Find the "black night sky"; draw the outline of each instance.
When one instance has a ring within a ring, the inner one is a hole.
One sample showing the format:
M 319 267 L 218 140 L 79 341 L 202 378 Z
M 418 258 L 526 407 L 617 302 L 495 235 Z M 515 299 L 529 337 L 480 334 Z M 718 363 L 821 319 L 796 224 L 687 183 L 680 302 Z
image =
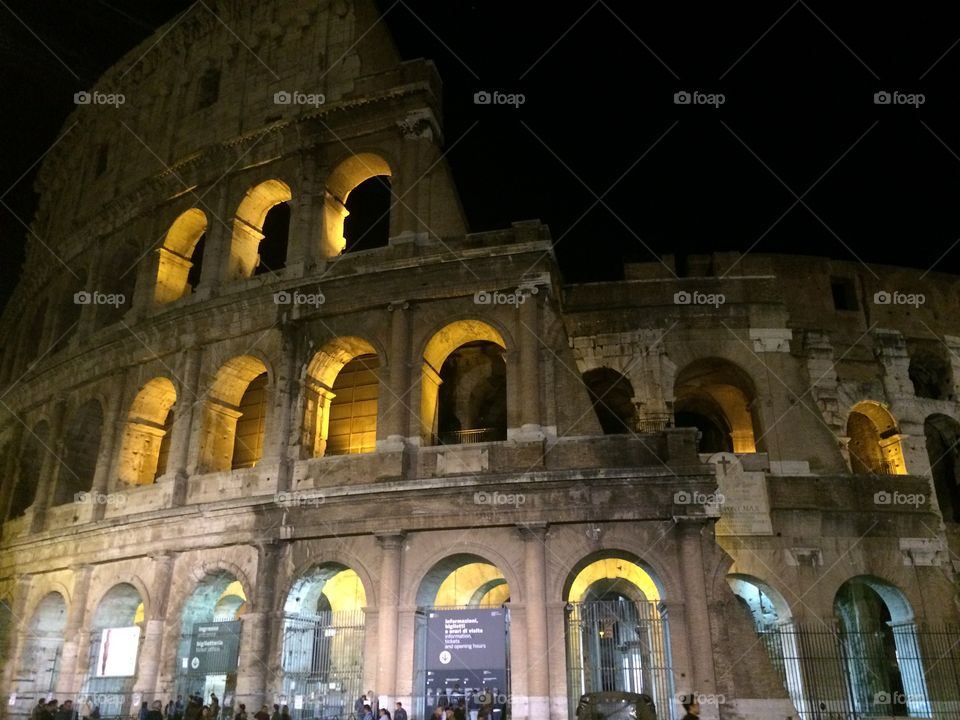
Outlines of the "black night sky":
M 552 3 L 378 0 L 403 58 L 429 57 L 435 61 L 445 82 L 445 142 L 472 231 L 501 228 L 517 220 L 539 218 L 550 225 L 567 282 L 621 278 L 623 261 L 651 260 L 655 254 L 732 250 L 810 254 L 960 272 L 960 183 L 960 125 L 957 121 L 960 29 L 948 3 L 880 4 L 871 2 L 653 3 L 622 0 Z M 32 189 L 36 161 L 56 139 L 78 89 L 90 89 L 104 69 L 179 11 L 209 12 L 203 4 L 177 0 L 0 0 L 0 86 L 4 103 L 0 219 L 0 303 L 6 302 L 22 263 L 26 231 L 37 201 Z M 474 92 L 523 93 L 523 106 L 474 105 Z M 724 95 L 722 106 L 675 104 L 674 94 L 682 91 Z M 921 105 L 875 104 L 874 94 L 883 91 L 924 97 Z

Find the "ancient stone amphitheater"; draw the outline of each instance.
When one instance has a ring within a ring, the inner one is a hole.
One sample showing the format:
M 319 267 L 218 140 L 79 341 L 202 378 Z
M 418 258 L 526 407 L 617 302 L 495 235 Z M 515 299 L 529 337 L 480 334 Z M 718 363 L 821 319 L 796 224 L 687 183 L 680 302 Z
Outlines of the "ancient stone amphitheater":
M 42 697 L 97 705 L 103 718 L 135 715 L 141 702 L 217 693 L 225 714 L 286 703 L 295 720 L 350 718 L 362 693 L 391 710 L 401 701 L 415 720 L 462 697 L 470 718 L 573 718 L 581 694 L 601 691 L 645 692 L 663 719 L 682 716 L 678 693 L 698 693 L 703 718 L 960 717 L 960 662 L 957 596 L 960 279 L 814 258 L 726 253 L 629 265 L 623 281 L 569 285 L 559 273 L 547 227 L 529 219 L 495 232 L 469 233 L 444 153 L 440 78 L 429 60 L 401 61 L 372 3 L 239 0 L 196 5 L 118 61 L 78 103 L 38 175 L 40 199 L 19 284 L 0 321 L 0 655 L 5 716 L 26 718 Z

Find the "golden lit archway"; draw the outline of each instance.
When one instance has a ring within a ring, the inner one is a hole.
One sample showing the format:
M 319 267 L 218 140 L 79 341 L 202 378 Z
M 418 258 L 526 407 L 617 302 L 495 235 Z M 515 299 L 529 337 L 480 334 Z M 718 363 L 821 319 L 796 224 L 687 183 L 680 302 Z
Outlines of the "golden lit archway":
M 450 556 L 435 564 L 426 574 L 420 584 L 416 597 L 417 605 L 422 607 L 451 608 L 462 607 L 499 607 L 510 600 L 510 590 L 506 577 L 498 567 L 484 558 L 473 554 L 459 554 Z
M 324 244 L 322 251 L 323 257 L 336 257 L 346 248 L 346 241 L 343 234 L 344 228 L 344 220 L 348 214 L 345 204 L 351 191 L 366 180 L 379 176 L 392 177 L 392 171 L 387 161 L 378 155 L 371 153 L 360 153 L 344 160 L 333 170 L 327 179 L 323 213 L 324 233 Z
M 154 295 L 155 303 L 162 304 L 171 302 L 180 298 L 189 292 L 188 275 L 195 262 L 193 255 L 199 241 L 206 231 L 208 223 L 205 213 L 196 208 L 191 208 L 180 215 L 169 228 L 162 246 L 158 251 L 159 259 Z
M 752 380 L 744 370 L 728 360 L 713 357 L 696 360 L 685 367 L 677 374 L 674 387 L 674 422 L 677 427 L 696 427 L 701 433 L 700 452 L 718 452 L 753 453 L 757 452 L 755 433 L 756 422 L 752 412 L 753 401 L 756 395 Z
M 315 354 L 308 366 L 304 383 L 305 401 L 302 446 L 307 457 L 320 457 L 326 455 L 372 452 L 376 446 L 376 429 L 379 386 L 378 370 L 379 364 L 376 350 L 368 341 L 358 337 L 341 337 L 328 342 Z
M 438 399 L 441 380 L 440 371 L 448 357 L 457 349 L 469 343 L 480 342 L 491 343 L 506 351 L 506 343 L 500 333 L 488 323 L 478 320 L 460 320 L 447 325 L 434 334 L 424 349 L 421 385 L 421 407 L 420 411 L 421 437 L 424 444 L 431 444 L 436 436 L 438 424 Z
M 260 243 L 264 238 L 263 227 L 267 214 L 274 206 L 292 200 L 292 191 L 287 184 L 277 179 L 270 179 L 250 188 L 239 205 L 234 219 L 229 270 L 229 278 L 234 279 L 252 276 L 259 262 L 259 253 Z
M 238 467 L 252 467 L 262 456 L 266 407 L 267 369 L 261 359 L 246 355 L 233 358 L 223 365 L 217 373 L 205 404 L 205 420 L 201 451 L 200 472 L 222 471 Z M 242 420 L 245 425 L 238 427 L 238 421 Z
M 129 410 L 118 463 L 118 477 L 121 482 L 133 485 L 143 485 L 152 483 L 166 471 L 166 449 L 169 445 L 172 409 L 176 399 L 176 390 L 172 382 L 166 377 L 157 377 L 145 384 L 138 393 Z
M 626 589 L 632 586 L 641 592 L 647 602 L 659 602 L 661 598 L 659 590 L 651 575 L 639 565 L 631 561 L 617 557 L 610 557 L 591 562 L 578 573 L 571 584 L 566 599 L 571 602 L 582 602 L 589 599 L 591 588 L 605 580 L 612 581 L 606 585 L 615 590 L 619 588 Z
M 902 448 L 900 430 L 894 417 L 884 405 L 875 401 L 861 401 L 852 408 L 847 422 L 848 450 L 850 459 L 851 471 L 856 474 L 907 474 Z

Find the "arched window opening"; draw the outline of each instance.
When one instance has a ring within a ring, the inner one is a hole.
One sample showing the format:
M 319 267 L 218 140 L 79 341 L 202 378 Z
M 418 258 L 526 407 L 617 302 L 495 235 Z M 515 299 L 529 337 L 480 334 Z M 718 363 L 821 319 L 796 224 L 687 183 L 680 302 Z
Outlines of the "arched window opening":
M 198 81 L 196 101 L 196 109 L 199 110 L 211 106 L 216 103 L 219 97 L 220 81 L 220 73 L 219 69 L 213 68 L 207 68 L 201 75 Z
M 315 354 L 308 367 L 305 385 L 305 412 L 301 445 L 305 457 L 373 452 L 376 447 L 376 437 L 379 389 L 379 359 L 372 345 L 364 339 L 356 337 L 341 337 L 327 343 Z
M 46 453 L 50 452 L 49 425 L 44 421 L 40 421 L 24 438 L 20 455 L 17 479 L 14 489 L 7 518 L 12 519 L 23 516 L 34 502 L 40 479 L 43 461 Z
M 390 211 L 392 197 L 390 179 L 388 175 L 378 175 L 362 182 L 350 192 L 345 202 L 345 208 L 348 213 L 344 220 L 343 235 L 345 242 L 344 252 L 354 252 L 388 246 Z
M 95 291 L 99 294 L 94 310 L 94 327 L 101 328 L 116 322 L 132 307 L 136 287 L 137 265 L 142 255 L 138 247 L 130 243 L 123 243 L 105 254 L 99 272 L 101 286 Z
M 849 687 L 855 710 L 871 716 L 880 713 L 891 716 L 930 717 L 930 708 L 912 609 L 903 594 L 896 588 L 884 582 L 870 578 L 855 578 L 848 581 L 839 589 L 834 602 L 834 610 L 839 622 Z M 887 706 L 878 709 L 878 703 Z
M 619 434 L 636 432 L 637 427 L 637 416 L 632 385 L 628 379 L 621 374 L 609 368 L 597 368 L 584 373 L 583 378 L 593 407 L 604 434 Z
M 506 367 L 502 348 L 495 343 L 487 341 L 477 341 L 462 345 L 449 354 L 441 367 L 438 405 L 437 438 L 434 444 L 456 444 L 506 440 Z
M 40 355 L 47 350 L 40 347 L 43 337 L 48 303 L 44 299 L 33 312 L 29 322 L 21 327 L 21 342 L 20 359 L 22 371 L 26 371 L 34 361 L 38 360 Z M 15 368 L 17 360 L 12 361 Z
M 173 407 L 176 400 L 176 391 L 172 382 L 163 376 L 151 380 L 142 387 L 132 404 L 127 417 L 117 472 L 121 482 L 133 485 L 151 484 L 165 472 L 174 412 Z
M 701 453 L 713 453 L 723 451 L 738 453 L 757 453 L 757 433 L 758 423 L 753 410 L 756 395 L 753 383 L 748 374 L 733 363 L 721 358 L 706 358 L 692 362 L 677 374 L 674 387 L 675 398 L 673 408 L 675 427 L 694 427 L 698 429 L 699 444 L 698 448 Z
M 63 444 L 63 455 L 59 462 L 58 479 L 52 505 L 61 505 L 75 501 L 75 497 L 78 493 L 91 490 L 96 469 L 101 440 L 103 417 L 101 405 L 98 400 L 89 400 L 79 407 L 73 414 L 68 423 Z
M 383 158 L 372 153 L 362 153 L 346 159 L 335 168 L 327 179 L 324 207 L 324 257 L 335 257 L 348 250 L 368 249 L 386 244 L 385 236 L 389 234 L 389 216 L 391 197 L 390 186 L 391 168 Z M 347 226 L 344 221 L 355 211 L 357 216 Z M 356 199 L 352 197 L 355 191 L 360 193 Z M 386 228 L 384 229 L 384 215 L 386 215 Z
M 506 369 L 504 355 L 506 345 L 501 335 L 487 323 L 474 320 L 461 320 L 447 325 L 435 334 L 425 347 L 421 384 L 421 430 L 424 444 L 452 444 L 502 440 L 506 438 Z
M 284 695 L 304 695 L 303 708 L 291 708 L 293 720 L 336 716 L 353 709 L 353 703 L 364 691 L 362 684 L 362 662 L 364 649 L 366 593 L 357 572 L 341 565 L 330 563 L 314 567 L 295 582 L 288 595 L 284 607 L 282 670 Z
M 953 400 L 954 396 L 952 370 L 951 363 L 939 353 L 926 349 L 919 349 L 911 354 L 908 372 L 916 397 L 938 400 Z
M 634 559 L 614 552 L 592 556 L 581 561 L 568 577 L 566 585 L 566 641 L 568 678 L 572 679 L 568 692 L 570 712 L 575 714 L 579 699 L 586 692 L 629 692 L 647 694 L 657 708 L 670 708 L 673 692 L 669 657 L 667 619 L 658 584 L 648 571 Z
M 272 179 L 260 183 L 248 190 L 237 210 L 233 225 L 229 274 L 231 278 L 246 278 L 258 273 L 275 271 L 285 266 L 290 222 L 290 207 L 280 208 L 271 216 L 269 227 L 266 223 L 272 209 L 279 205 L 288 203 L 292 198 L 291 188 L 280 180 Z
M 255 270 L 255 275 L 278 271 L 285 267 L 288 246 L 291 214 L 289 202 L 281 202 L 269 209 L 265 217 L 262 228 L 264 237 L 260 244 L 259 262 Z
M 52 352 L 58 352 L 64 349 L 78 328 L 83 305 L 89 304 L 91 296 L 86 290 L 87 279 L 86 272 L 82 271 L 75 276 L 70 276 L 62 296 L 59 313 L 54 324 L 54 332 L 51 340 L 52 344 Z
M 267 369 L 261 360 L 252 356 L 241 356 L 232 359 L 223 365 L 217 373 L 205 405 L 205 419 L 198 472 L 213 472 L 253 467 L 262 457 L 266 418 L 268 387 Z
M 154 299 L 157 304 L 169 303 L 180 298 L 195 289 L 200 280 L 206 232 L 208 224 L 206 215 L 197 208 L 192 208 L 179 215 L 166 234 L 163 245 L 159 250 L 158 272 L 155 286 Z
M 252 468 L 262 456 L 265 424 L 268 376 L 265 371 L 253 379 L 249 384 L 241 399 L 239 406 L 240 417 L 237 421 L 235 441 L 231 469 Z
M 937 414 L 927 417 L 924 424 L 927 451 L 936 495 L 940 511 L 945 522 L 960 522 L 960 423 L 945 415 Z
M 900 438 L 900 431 L 894 418 L 881 404 L 871 401 L 864 401 L 854 406 L 849 415 L 847 424 L 848 448 L 851 470 L 855 474 L 893 475 L 906 473 Z

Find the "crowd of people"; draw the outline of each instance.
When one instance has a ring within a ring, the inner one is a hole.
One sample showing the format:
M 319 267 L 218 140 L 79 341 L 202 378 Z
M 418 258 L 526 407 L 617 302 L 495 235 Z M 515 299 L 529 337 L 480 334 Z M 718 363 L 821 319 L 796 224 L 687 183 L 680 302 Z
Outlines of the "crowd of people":
M 463 691 L 458 683 L 452 690 L 446 688 L 439 692 L 436 701 L 436 705 L 432 714 L 432 720 L 503 720 L 505 707 L 503 700 L 497 688 L 490 689 L 486 688 L 481 689 L 469 688 Z

